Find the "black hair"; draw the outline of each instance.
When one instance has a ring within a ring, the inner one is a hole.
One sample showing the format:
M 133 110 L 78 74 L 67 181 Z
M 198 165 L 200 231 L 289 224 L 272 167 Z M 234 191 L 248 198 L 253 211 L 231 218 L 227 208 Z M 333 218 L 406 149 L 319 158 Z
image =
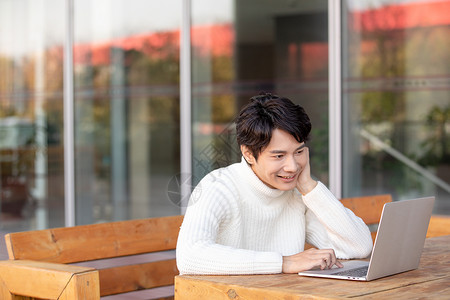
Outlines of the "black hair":
M 300 143 L 307 141 L 311 130 L 311 123 L 309 118 L 304 109 L 299 105 L 297 105 L 287 98 L 267 93 L 262 93 L 249 99 L 250 101 L 240 112 L 236 122 L 237 141 L 240 146 L 247 146 L 256 160 L 260 154 L 270 142 L 273 130 L 276 129 L 284 130 L 290 134 Z

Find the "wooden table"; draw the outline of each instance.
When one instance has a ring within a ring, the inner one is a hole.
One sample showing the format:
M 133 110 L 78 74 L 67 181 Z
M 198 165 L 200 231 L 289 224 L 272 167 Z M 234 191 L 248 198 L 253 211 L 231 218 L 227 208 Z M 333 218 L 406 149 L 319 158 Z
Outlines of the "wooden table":
M 431 238 L 426 240 L 419 268 L 415 270 L 382 278 L 368 282 L 362 282 L 332 279 L 302 277 L 295 274 L 221 276 L 205 276 L 182 275 L 175 278 L 175 300 L 190 299 L 290 299 L 334 299 L 353 298 L 376 299 L 450 299 L 450 235 Z

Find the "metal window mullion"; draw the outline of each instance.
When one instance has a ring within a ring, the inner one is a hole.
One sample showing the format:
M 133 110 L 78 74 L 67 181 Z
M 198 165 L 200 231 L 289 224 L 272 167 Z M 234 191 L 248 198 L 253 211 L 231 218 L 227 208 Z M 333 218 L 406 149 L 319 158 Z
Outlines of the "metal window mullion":
M 328 26 L 329 48 L 329 151 L 329 187 L 332 193 L 338 198 L 342 198 L 342 103 L 341 50 L 341 0 L 328 0 Z
M 64 56 L 64 177 L 65 227 L 75 226 L 75 186 L 74 151 L 74 88 L 73 65 L 73 52 L 74 36 L 73 32 L 74 20 L 73 0 L 65 0 L 65 14 L 66 18 L 65 27 Z
M 182 0 L 182 7 L 181 33 L 180 38 L 180 149 L 180 160 L 181 182 L 180 180 L 181 213 L 184 214 L 187 206 L 187 202 L 191 193 L 192 177 L 192 147 L 191 100 L 191 33 L 191 0 Z

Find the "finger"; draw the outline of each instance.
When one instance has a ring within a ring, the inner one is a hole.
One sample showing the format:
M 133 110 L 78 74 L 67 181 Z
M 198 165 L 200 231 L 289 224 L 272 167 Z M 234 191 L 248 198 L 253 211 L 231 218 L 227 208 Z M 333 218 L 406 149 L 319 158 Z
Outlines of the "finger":
M 324 260 L 326 263 L 326 268 L 329 269 L 334 265 L 335 261 L 334 251 L 331 249 L 323 249 L 321 252 L 321 256 Z
M 334 265 L 335 265 L 337 261 L 336 256 L 334 250 L 332 250 L 331 253 L 331 263 L 330 268 Z
M 328 261 L 328 269 L 331 269 L 336 261 L 336 258 L 333 254 L 335 253 L 330 253 L 329 256 L 327 263 Z
M 327 263 L 326 259 L 324 257 L 321 261 L 320 267 L 322 271 L 323 270 L 326 269 L 328 264 Z
M 329 255 L 325 254 L 325 258 L 324 256 L 322 259 L 325 264 L 325 269 L 329 269 L 330 267 L 330 262 L 331 260 Z
M 344 266 L 341 262 L 337 260 L 335 264 L 337 266 L 340 268 L 343 268 Z

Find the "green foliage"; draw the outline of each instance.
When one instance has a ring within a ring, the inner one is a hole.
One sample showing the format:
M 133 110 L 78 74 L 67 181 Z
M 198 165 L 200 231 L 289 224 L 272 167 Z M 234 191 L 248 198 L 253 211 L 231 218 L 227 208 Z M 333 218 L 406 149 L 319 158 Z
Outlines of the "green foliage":
M 425 152 L 419 159 L 419 163 L 426 166 L 435 166 L 441 164 L 450 164 L 450 135 L 448 131 L 450 124 L 450 106 L 442 108 L 435 105 L 429 112 L 426 117 L 427 126 L 429 127 L 428 136 L 421 145 Z

